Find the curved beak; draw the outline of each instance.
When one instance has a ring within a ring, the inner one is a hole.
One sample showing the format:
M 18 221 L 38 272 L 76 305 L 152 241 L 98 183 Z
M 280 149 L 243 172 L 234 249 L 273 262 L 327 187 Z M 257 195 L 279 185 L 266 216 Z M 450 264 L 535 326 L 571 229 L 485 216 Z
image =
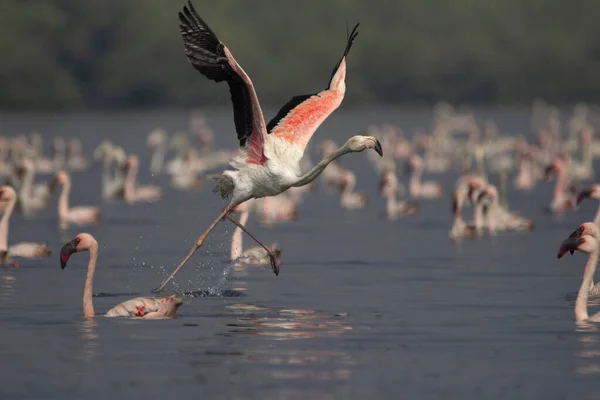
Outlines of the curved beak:
M 558 252 L 557 257 L 559 259 L 563 257 L 567 252 L 573 253 L 583 241 L 580 237 L 569 237 L 568 239 L 563 242 Z
M 591 189 L 587 189 L 580 192 L 577 198 L 577 205 L 579 205 L 585 198 L 589 198 L 591 196 L 592 192 L 592 190 Z
M 61 267 L 63 270 L 66 266 L 71 254 L 76 253 L 77 243 L 75 239 L 70 242 L 64 245 L 61 250 L 60 255 Z
M 381 144 L 379 141 L 380 140 L 375 139 L 375 144 L 374 149 L 379 155 L 383 157 L 383 152 Z

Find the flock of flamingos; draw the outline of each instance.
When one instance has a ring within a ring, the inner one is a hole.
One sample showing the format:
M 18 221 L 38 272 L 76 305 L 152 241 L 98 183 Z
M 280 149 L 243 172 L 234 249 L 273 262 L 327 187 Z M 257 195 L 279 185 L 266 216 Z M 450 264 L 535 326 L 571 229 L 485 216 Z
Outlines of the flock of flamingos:
M 236 265 L 269 265 L 278 275 L 282 251 L 276 244 L 264 245 L 245 228 L 249 215 L 254 213 L 266 224 L 295 220 L 302 200 L 314 193 L 319 175 L 322 189 L 339 194 L 339 205 L 346 210 L 359 210 L 367 206 L 367 196 L 356 190 L 357 178 L 339 159 L 343 154 L 365 150 L 369 160 L 379 177 L 379 193 L 384 200 L 386 218 L 393 220 L 419 213 L 419 201 L 451 201 L 454 220 L 449 230 L 449 240 L 461 241 L 506 231 L 526 231 L 534 228 L 533 221 L 509 209 L 505 188 L 512 183 L 517 190 L 531 191 L 537 183 L 554 179 L 554 194 L 548 205 L 548 212 L 559 214 L 576 210 L 580 202 L 587 198 L 600 200 L 600 185 L 579 188 L 578 181 L 590 181 L 594 179 L 593 158 L 600 156 L 600 141 L 594 139 L 594 130 L 587 106 L 578 104 L 566 128 L 562 126 L 556 110 L 541 103 L 534 103 L 532 115 L 533 142 L 522 136 L 502 134 L 493 122 L 477 123 L 473 115 L 456 113 L 450 106 L 442 104 L 435 109 L 431 132 L 420 131 L 407 138 L 398 128 L 388 125 L 368 127 L 366 135 L 353 136 L 340 148 L 332 140 L 322 139 L 311 148 L 320 153 L 322 161 L 312 164 L 308 144 L 317 127 L 341 104 L 345 93 L 346 59 L 358 32 L 358 24 L 349 34 L 345 49 L 325 88 L 317 94 L 294 96 L 270 122 L 266 123 L 252 82 L 230 53 L 189 3 L 179 15 L 185 53 L 194 68 L 212 81 L 228 83 L 232 99 L 239 151 L 214 149 L 214 133 L 201 116 L 193 115 L 190 128 L 192 138 L 182 132 L 170 136 L 161 128 L 148 134 L 147 145 L 152 153 L 150 166 L 141 166 L 137 155 L 127 153 L 117 144 L 104 141 L 94 150 L 93 159 L 102 164 L 102 196 L 104 201 L 155 202 L 162 198 L 162 188 L 151 185 L 140 185 L 137 180 L 139 168 L 148 168 L 152 174 L 167 174 L 173 187 L 182 190 L 202 188 L 208 178 L 216 182 L 214 192 L 229 200 L 227 204 L 174 271 L 159 287 L 159 292 L 203 243 L 207 236 L 221 220 L 226 219 L 237 225 L 231 244 L 231 261 Z M 0 173 L 6 176 L 6 184 L 0 188 L 0 260 L 5 267 L 18 267 L 15 259 L 48 257 L 51 253 L 47 245 L 31 242 L 8 245 L 9 220 L 14 211 L 30 215 L 49 206 L 58 191 L 57 215 L 60 227 L 102 223 L 100 207 L 70 204 L 71 174 L 86 170 L 90 163 L 77 139 L 54 138 L 51 157 L 44 155 L 40 134 L 0 138 Z M 587 297 L 600 295 L 600 285 L 593 282 L 600 247 L 600 206 L 593 222 L 585 222 L 560 245 L 558 257 L 578 251 L 590 254 L 575 306 L 576 321 L 600 321 L 600 314 L 588 316 Z M 109 310 L 105 315 L 145 318 L 173 317 L 182 302 L 180 295 L 134 298 Z M 90 234 L 80 233 L 60 250 L 61 267 L 65 269 L 72 253 L 89 252 L 89 262 L 83 300 L 84 316 L 95 316 L 92 300 L 94 275 L 98 254 L 98 243 Z M 423 174 L 457 173 L 461 174 L 452 191 L 435 181 L 423 181 Z M 243 232 L 258 243 L 257 247 L 243 250 Z M 472 207 L 472 219 L 466 218 L 464 208 Z M 52 176 L 44 181 L 35 181 L 38 174 Z M 234 169 L 214 173 L 229 164 Z M 489 183 L 492 174 L 499 186 Z

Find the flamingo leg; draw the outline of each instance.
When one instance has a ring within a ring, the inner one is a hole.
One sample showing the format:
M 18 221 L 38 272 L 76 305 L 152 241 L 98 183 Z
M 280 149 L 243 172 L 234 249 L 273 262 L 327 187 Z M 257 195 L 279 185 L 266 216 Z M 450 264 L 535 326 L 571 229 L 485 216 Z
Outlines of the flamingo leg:
M 240 228 L 266 251 L 270 259 L 272 268 L 274 273 L 278 276 L 279 275 L 280 259 L 271 249 L 267 247 L 263 244 L 254 236 L 241 224 L 237 221 L 232 218 L 228 213 L 224 217 Z
M 176 274 L 183 266 L 202 245 L 207 236 L 211 233 L 219 222 L 231 211 L 232 207 L 231 205 L 228 205 L 213 222 L 208 228 L 197 240 L 197 241 L 186 256 L 175 269 L 168 278 L 165 279 L 158 288 L 154 289 L 154 292 L 161 292 L 168 283 Z

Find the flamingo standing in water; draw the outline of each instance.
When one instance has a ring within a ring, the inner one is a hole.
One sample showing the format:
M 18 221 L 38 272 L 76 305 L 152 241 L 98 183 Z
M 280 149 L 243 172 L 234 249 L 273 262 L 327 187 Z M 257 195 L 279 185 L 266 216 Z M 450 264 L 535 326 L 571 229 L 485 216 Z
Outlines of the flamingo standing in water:
M 237 265 L 241 265 L 245 264 L 250 265 L 266 265 L 270 264 L 270 259 L 268 253 L 262 247 L 258 246 L 247 249 L 243 252 L 243 244 L 242 231 L 240 227 L 236 227 L 232 236 L 231 253 L 231 260 Z M 234 211 L 240 212 L 239 224 L 245 226 L 249 217 L 249 207 L 247 202 L 237 206 Z M 281 250 L 277 244 L 277 242 L 268 247 L 273 251 L 278 259 L 281 257 Z
M 139 169 L 139 160 L 137 156 L 132 154 L 127 157 L 125 166 L 127 169 L 127 174 L 124 185 L 124 195 L 125 201 L 129 203 L 145 201 L 150 202 L 161 200 L 162 195 L 162 191 L 160 187 L 153 185 L 137 185 L 136 180 Z
M 62 228 L 66 228 L 70 222 L 79 225 L 90 224 L 94 224 L 98 222 L 100 217 L 100 211 L 99 207 L 87 206 L 69 207 L 69 199 L 71 187 L 71 181 L 67 172 L 63 171 L 59 171 L 55 176 L 51 184 L 58 184 L 62 185 L 62 190 L 59 199 L 58 206 L 58 210 L 60 225 Z
M 35 258 L 42 258 L 50 256 L 51 252 L 47 245 L 43 244 L 28 242 L 22 242 L 8 247 L 8 238 L 9 222 L 17 200 L 17 194 L 11 186 L 5 185 L 0 188 L 0 202 L 2 202 L 4 207 L 2 219 L 0 219 L 0 264 L 3 265 L 7 264 L 17 267 L 18 263 L 11 261 L 12 257 Z
M 239 155 L 230 162 L 236 170 L 227 170 L 215 178 L 217 183 L 214 191 L 230 201 L 209 227 L 198 239 L 187 255 L 157 290 L 162 290 L 165 286 L 203 243 L 207 236 L 224 217 L 236 224 L 260 244 L 252 235 L 229 216 L 230 211 L 240 204 L 250 199 L 277 195 L 293 187 L 303 186 L 315 180 L 330 162 L 347 153 L 373 149 L 383 156 L 381 145 L 375 137 L 356 135 L 305 173 L 301 172 L 300 162 L 309 141 L 318 127 L 342 102 L 345 92 L 346 59 L 357 33 L 358 23 L 349 34 L 342 58 L 335 67 L 327 89 L 316 94 L 295 96 L 283 106 L 272 120 L 266 125 L 253 82 L 236 61 L 229 50 L 199 16 L 190 1 L 179 14 L 186 55 L 193 66 L 208 78 L 217 82 L 227 81 L 232 97 L 235 127 L 240 146 Z M 269 254 L 273 271 L 278 275 L 279 263 L 274 253 L 265 246 L 261 245 Z
M 120 316 L 124 317 L 155 318 L 173 317 L 177 310 L 182 303 L 182 299 L 173 295 L 166 297 L 141 297 L 132 299 L 122 303 L 109 310 L 105 315 L 107 317 L 115 317 Z M 92 235 L 85 233 L 80 233 L 71 241 L 63 246 L 60 255 L 61 267 L 63 270 L 66 266 L 71 254 L 86 251 L 90 252 L 90 257 L 84 290 L 83 303 L 83 311 L 85 317 L 94 317 L 95 313 L 92 300 L 93 282 L 94 275 L 98 254 L 98 244 L 96 240 Z

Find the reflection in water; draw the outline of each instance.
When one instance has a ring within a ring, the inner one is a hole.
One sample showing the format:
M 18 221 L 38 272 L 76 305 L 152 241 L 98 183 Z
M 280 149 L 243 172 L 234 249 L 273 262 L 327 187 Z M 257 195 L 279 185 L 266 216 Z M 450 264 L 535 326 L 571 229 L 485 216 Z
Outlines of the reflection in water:
M 89 363 L 93 362 L 95 358 L 97 353 L 98 343 L 98 336 L 95 329 L 97 326 L 97 322 L 95 318 L 91 317 L 84 317 L 81 322 L 79 329 L 81 334 L 80 336 L 82 340 L 81 358 L 84 362 Z
M 576 323 L 576 332 L 586 333 L 577 338 L 579 343 L 581 344 L 582 350 L 576 352 L 576 357 L 578 357 L 578 364 L 575 369 L 575 373 L 584 375 L 595 374 L 600 374 L 600 339 L 596 333 L 598 329 L 597 325 L 586 321 Z
M 343 315 L 339 314 L 332 316 L 310 310 L 278 309 L 246 304 L 236 304 L 227 306 L 240 316 L 239 323 L 227 325 L 233 328 L 229 332 L 235 334 L 264 335 L 279 340 L 288 340 L 312 338 L 327 335 L 339 335 L 353 328 L 343 324 Z
M 264 395 L 271 398 L 276 390 L 275 398 L 295 398 L 332 399 L 332 387 L 337 396 L 350 397 L 350 382 L 356 363 L 347 351 L 329 346 L 323 348 L 321 340 L 306 340 L 314 338 L 338 338 L 352 328 L 345 323 L 346 314 L 328 314 L 312 310 L 283 309 L 246 304 L 234 304 L 226 306 L 236 319 L 234 323 L 228 323 L 224 336 L 238 339 L 225 349 L 221 347 L 204 351 L 199 361 L 195 361 L 193 365 L 212 365 L 217 361 L 213 358 L 218 356 L 218 363 L 233 364 L 238 368 L 243 364 L 251 368 L 252 379 L 261 382 L 280 381 L 276 388 L 270 387 Z M 273 340 L 288 342 L 274 345 Z M 258 340 L 261 335 L 264 340 Z
M 4 303 L 4 305 L 11 305 L 14 299 L 14 295 L 16 291 L 15 287 L 17 282 L 17 278 L 13 274 L 9 275 L 0 275 L 0 303 Z

